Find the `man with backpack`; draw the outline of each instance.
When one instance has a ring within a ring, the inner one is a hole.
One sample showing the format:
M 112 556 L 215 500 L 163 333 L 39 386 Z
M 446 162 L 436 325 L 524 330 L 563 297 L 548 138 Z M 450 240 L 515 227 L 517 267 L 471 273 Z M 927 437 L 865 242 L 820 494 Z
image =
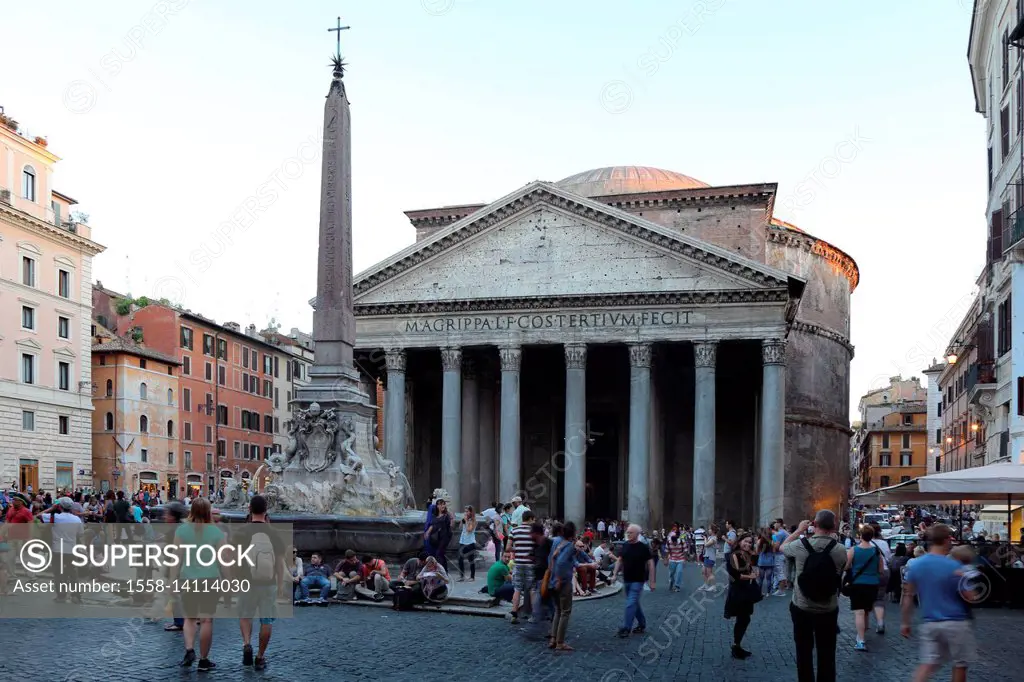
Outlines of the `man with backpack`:
M 285 567 L 285 544 L 269 524 L 267 517 L 267 499 L 261 495 L 255 495 L 249 503 L 250 522 L 243 526 L 244 530 L 238 542 L 241 547 L 252 546 L 250 556 L 253 566 L 241 561 L 238 578 L 250 580 L 250 590 L 240 596 L 239 602 L 241 635 L 243 642 L 243 666 L 252 666 L 257 670 L 266 669 L 265 655 L 271 636 L 272 628 L 277 612 L 277 590 L 282 578 L 288 572 Z M 261 621 L 258 639 L 258 651 L 254 659 L 251 643 L 253 620 L 258 614 Z M 266 524 L 265 530 L 256 524 Z
M 781 546 L 783 554 L 795 562 L 795 580 L 790 610 L 793 623 L 798 682 L 834 682 L 836 678 L 836 648 L 838 629 L 838 594 L 841 573 L 846 563 L 846 549 L 835 539 L 836 517 L 832 511 L 820 510 L 813 521 L 814 531 L 812 536 L 804 537 L 812 522 L 808 520 L 802 521 L 794 532 L 785 539 Z M 814 653 L 817 649 L 818 670 L 816 679 L 814 669 Z

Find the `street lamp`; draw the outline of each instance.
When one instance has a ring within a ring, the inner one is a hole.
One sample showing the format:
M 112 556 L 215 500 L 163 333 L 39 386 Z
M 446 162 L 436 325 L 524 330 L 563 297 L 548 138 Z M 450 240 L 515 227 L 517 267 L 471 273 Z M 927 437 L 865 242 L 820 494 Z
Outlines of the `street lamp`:
M 958 360 L 958 355 L 954 352 L 950 352 L 946 357 L 947 363 L 950 365 L 955 365 Z
M 973 422 L 970 427 L 971 431 L 976 433 L 979 429 L 979 425 L 977 422 Z

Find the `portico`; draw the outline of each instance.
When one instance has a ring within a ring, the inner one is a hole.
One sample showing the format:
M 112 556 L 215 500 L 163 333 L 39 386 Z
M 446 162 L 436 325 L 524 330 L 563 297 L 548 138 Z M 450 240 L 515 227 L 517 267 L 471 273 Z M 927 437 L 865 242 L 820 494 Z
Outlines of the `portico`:
M 477 509 L 524 491 L 536 512 L 576 521 L 621 515 L 658 528 L 675 520 L 704 523 L 730 516 L 751 523 L 779 516 L 783 499 L 786 338 L 804 287 L 799 278 L 545 183 L 533 183 L 403 251 L 355 278 L 358 356 L 381 373 L 387 385 L 385 456 L 405 467 L 417 496 L 442 486 L 452 494 L 457 510 L 468 503 Z

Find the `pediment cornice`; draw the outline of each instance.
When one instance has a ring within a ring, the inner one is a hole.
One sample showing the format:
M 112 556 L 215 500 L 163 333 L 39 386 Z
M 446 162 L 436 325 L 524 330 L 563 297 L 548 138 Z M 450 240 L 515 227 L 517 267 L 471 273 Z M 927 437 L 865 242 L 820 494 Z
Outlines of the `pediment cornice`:
M 773 288 L 788 287 L 792 281 L 802 286 L 803 281 L 775 268 L 732 254 L 721 248 L 672 231 L 655 223 L 604 204 L 569 193 L 546 183 L 534 182 L 518 191 L 458 221 L 422 242 L 417 243 L 357 276 L 353 287 L 356 297 L 373 289 L 426 261 L 431 259 L 486 230 L 511 219 L 539 205 L 545 205 L 568 212 L 664 250 L 724 272 L 750 284 L 751 288 Z

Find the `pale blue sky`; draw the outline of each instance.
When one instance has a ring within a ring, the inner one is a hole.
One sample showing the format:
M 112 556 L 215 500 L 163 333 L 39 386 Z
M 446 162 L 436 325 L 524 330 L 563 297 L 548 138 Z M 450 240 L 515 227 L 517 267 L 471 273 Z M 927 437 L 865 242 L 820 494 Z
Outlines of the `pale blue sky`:
M 607 165 L 652 165 L 682 172 L 711 183 L 779 182 L 779 216 L 849 252 L 860 266 L 863 281 L 853 297 L 852 410 L 859 395 L 892 374 L 917 375 L 954 330 L 984 259 L 985 148 L 983 118 L 975 113 L 966 57 L 971 0 L 866 0 L 853 4 L 810 1 L 718 0 L 667 2 L 412 0 L 381 2 L 214 2 L 210 0 L 89 3 L 43 0 L 4 6 L 0 105 L 61 156 L 56 187 L 80 200 L 105 251 L 96 261 L 95 275 L 111 288 L 171 298 L 220 321 L 265 324 L 272 315 L 285 325 L 310 329 L 318 213 L 319 159 L 285 163 L 298 154 L 309 158 L 320 129 L 334 39 L 326 30 L 340 13 L 353 28 L 342 35 L 354 129 L 355 270 L 361 270 L 414 241 L 403 210 L 493 200 L 534 179 L 556 180 L 580 170 Z M 247 231 L 223 250 L 215 231 L 276 172 L 282 180 L 277 199 Z M 217 255 L 206 269 L 193 253 L 204 245 Z M 849 140 L 859 141 L 856 154 L 843 147 L 844 163 L 827 162 Z M 796 189 L 818 170 L 810 193 Z

